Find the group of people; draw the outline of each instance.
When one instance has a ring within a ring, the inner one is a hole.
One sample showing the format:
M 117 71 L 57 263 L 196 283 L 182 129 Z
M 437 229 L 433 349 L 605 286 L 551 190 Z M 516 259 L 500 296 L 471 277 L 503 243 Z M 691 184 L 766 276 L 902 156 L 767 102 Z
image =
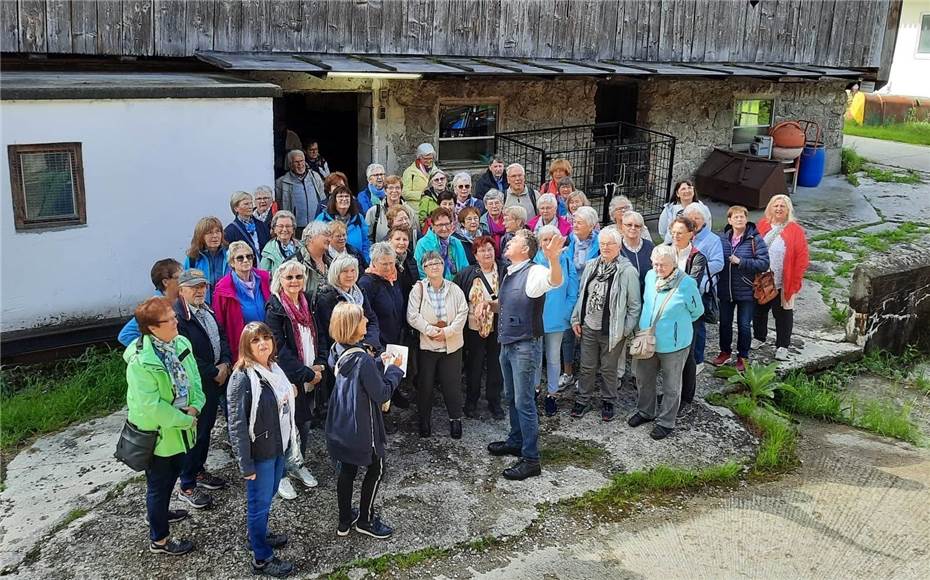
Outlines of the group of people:
M 342 173 L 310 170 L 302 150 L 287 153 L 288 172 L 270 186 L 231 195 L 229 225 L 211 216 L 198 220 L 184 261 L 158 260 L 150 273 L 157 295 L 141 303 L 118 338 L 126 347 L 129 420 L 139 427 L 161 433 L 147 476 L 151 551 L 179 555 L 192 550 L 191 542 L 169 539 L 169 523 L 189 516 L 184 510 L 168 510 L 179 477 L 177 497 L 196 509 L 213 505 L 209 492 L 229 484 L 204 468 L 219 409 L 226 415 L 230 441 L 247 488 L 248 529 L 255 572 L 283 577 L 294 568 L 272 554 L 288 537 L 267 531 L 272 496 L 297 497 L 291 479 L 310 489 L 319 484 L 305 463 L 312 428 L 322 427 L 337 474 L 338 536 L 355 531 L 381 539 L 394 532 L 374 511 L 383 475 L 387 431 L 397 426 L 393 407 L 408 408 L 414 399 L 419 436 L 433 437 L 433 401 L 437 386 L 443 397 L 450 438 L 463 438 L 463 417 L 479 419 L 482 394 L 494 419 L 510 418 L 507 437 L 487 445 L 490 454 L 517 458 L 502 476 L 517 481 L 540 474 L 539 415 L 556 416 L 560 402 L 573 399 L 570 415 L 578 420 L 597 407 L 604 422 L 615 420 L 621 383 L 637 388 L 637 407 L 626 421 L 631 428 L 654 422 L 650 435 L 657 441 L 670 435 L 695 398 L 696 376 L 703 370 L 707 321 L 720 324 L 720 353 L 710 362 L 744 369 L 751 349 L 766 341 L 769 309 L 775 317 L 777 359 L 788 358 L 794 304 L 808 260 L 806 239 L 787 196 L 773 196 L 759 225 L 750 222 L 746 207 L 731 206 L 723 232 L 712 233 L 710 213 L 689 181 L 677 183 L 659 222 L 658 246 L 628 198 L 619 195 L 609 201 L 610 224 L 602 224 L 584 194 L 574 186 L 571 163 L 557 159 L 538 191 L 526 183 L 525 168 L 494 157 L 476 183 L 467 172 L 448 176 L 436 166 L 432 145 L 421 144 L 412 163 L 399 178 L 375 163 L 368 167 L 366 187 L 354 194 Z M 772 271 L 778 298 L 761 306 L 753 298 L 753 277 Z M 357 509 L 352 506 L 353 484 L 361 467 L 366 468 Z M 737 317 L 736 358 L 732 356 L 734 309 Z

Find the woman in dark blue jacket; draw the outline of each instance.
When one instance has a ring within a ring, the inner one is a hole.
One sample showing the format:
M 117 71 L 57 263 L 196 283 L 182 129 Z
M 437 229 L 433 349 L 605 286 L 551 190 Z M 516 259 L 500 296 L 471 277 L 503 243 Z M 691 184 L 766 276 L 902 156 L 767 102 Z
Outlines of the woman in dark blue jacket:
M 389 400 L 404 374 L 399 367 L 401 360 L 388 353 L 381 356 L 381 361 L 376 361 L 360 343 L 367 330 L 367 321 L 360 305 L 343 302 L 334 307 L 329 329 L 334 345 L 329 355 L 336 379 L 328 410 L 325 429 L 328 449 L 333 459 L 338 462 L 337 492 L 339 515 L 337 535 L 346 536 L 352 527 L 358 532 L 381 539 L 390 537 L 394 530 L 374 514 L 373 504 L 382 479 L 386 437 L 381 405 Z M 359 509 L 355 510 L 351 507 L 354 483 L 360 466 L 368 466 L 362 485 Z
M 724 365 L 732 358 L 732 329 L 734 306 L 737 312 L 737 353 L 736 368 L 740 371 L 744 370 L 751 343 L 751 324 L 754 312 L 753 281 L 756 274 L 766 271 L 769 267 L 768 251 L 762 236 L 758 232 L 754 224 L 748 221 L 748 209 L 742 206 L 731 206 L 727 214 L 728 224 L 720 235 L 723 249 L 724 267 L 719 276 L 717 288 L 720 309 L 719 332 L 721 353 L 710 363 L 716 366 Z
M 231 244 L 236 241 L 243 241 L 251 247 L 257 260 L 261 255 L 262 250 L 270 239 L 270 231 L 267 225 L 261 220 L 253 219 L 254 203 L 250 193 L 239 191 L 231 195 L 230 206 L 235 217 L 233 221 L 224 228 L 224 237 L 227 244 Z

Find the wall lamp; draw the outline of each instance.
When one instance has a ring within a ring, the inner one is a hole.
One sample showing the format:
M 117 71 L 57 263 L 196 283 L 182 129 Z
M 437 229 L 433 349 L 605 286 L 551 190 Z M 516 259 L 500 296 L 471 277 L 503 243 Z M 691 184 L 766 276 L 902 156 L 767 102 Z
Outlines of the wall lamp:
M 372 79 L 397 80 L 417 80 L 422 78 L 422 74 L 415 73 L 377 72 L 326 72 L 327 78 L 349 78 Z

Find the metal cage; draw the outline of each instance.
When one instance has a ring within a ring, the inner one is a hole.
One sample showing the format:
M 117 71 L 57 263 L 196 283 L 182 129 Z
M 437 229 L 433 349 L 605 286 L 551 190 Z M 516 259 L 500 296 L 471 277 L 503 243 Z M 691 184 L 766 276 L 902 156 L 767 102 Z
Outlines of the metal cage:
M 567 159 L 572 165 L 572 178 L 577 189 L 584 191 L 593 206 L 602 216 L 602 223 L 610 223 L 609 202 L 614 196 L 624 195 L 630 199 L 635 210 L 648 219 L 659 215 L 670 191 L 676 139 L 672 136 L 622 122 L 615 122 L 534 130 L 498 133 L 495 139 L 495 151 L 507 163 L 520 163 L 525 168 L 527 183 L 536 186 L 548 179 L 548 167 L 554 159 Z

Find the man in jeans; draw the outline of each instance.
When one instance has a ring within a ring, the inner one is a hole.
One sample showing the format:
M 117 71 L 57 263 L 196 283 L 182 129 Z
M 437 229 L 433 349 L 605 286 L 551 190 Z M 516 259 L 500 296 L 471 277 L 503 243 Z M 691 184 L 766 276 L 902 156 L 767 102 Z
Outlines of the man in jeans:
M 505 396 L 509 409 L 511 430 L 506 440 L 491 443 L 487 449 L 495 456 L 510 455 L 521 458 L 515 464 L 503 471 L 503 477 L 513 480 L 523 480 L 541 473 L 538 445 L 538 418 L 535 399 L 535 376 L 541 361 L 541 337 L 543 333 L 542 313 L 545 293 L 562 285 L 563 277 L 559 259 L 565 239 L 556 234 L 542 249 L 551 267 L 531 263 L 530 258 L 536 255 L 539 246 L 535 237 L 529 230 L 519 230 L 506 246 L 505 256 L 512 262 L 501 282 L 498 304 L 498 339 L 501 344 L 500 362 L 502 370 Z

